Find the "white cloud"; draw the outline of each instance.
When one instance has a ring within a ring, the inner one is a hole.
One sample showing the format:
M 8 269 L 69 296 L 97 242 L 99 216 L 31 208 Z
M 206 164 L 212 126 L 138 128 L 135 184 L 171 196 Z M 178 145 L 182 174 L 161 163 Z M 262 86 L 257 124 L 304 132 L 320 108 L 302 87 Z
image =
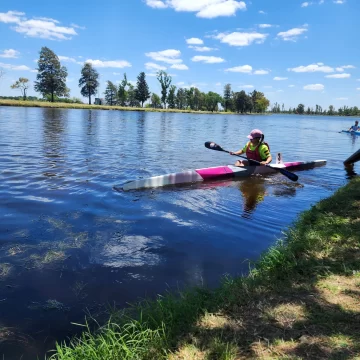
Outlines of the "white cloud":
M 107 61 L 97 60 L 88 59 L 88 60 L 84 61 L 91 64 L 95 67 L 102 68 L 119 68 L 130 67 L 132 66 L 129 62 L 122 60 Z
M 339 74 L 327 75 L 324 77 L 331 78 L 350 78 L 351 76 L 351 75 L 346 73 L 343 73 Z
M 308 90 L 319 91 L 324 90 L 324 85 L 320 84 L 310 84 L 303 87 L 304 90 Z
M 179 58 L 181 54 L 180 50 L 169 49 L 168 50 L 164 50 L 162 51 L 145 53 L 146 56 L 151 58 L 156 61 L 167 62 L 165 63 L 174 64 L 182 63 L 182 59 Z
M 0 57 L 3 58 L 17 58 L 20 53 L 20 52 L 17 51 L 13 49 L 8 49 L 4 50 L 1 54 L 0 52 Z
M 82 29 L 80 30 L 84 30 L 87 28 L 84 26 L 82 26 L 72 23 L 69 25 L 75 28 Z
M 290 85 L 287 87 L 291 88 L 295 87 L 295 85 Z
M 189 69 L 188 66 L 187 66 L 184 64 L 174 64 L 170 67 L 173 69 L 180 70 L 187 70 Z
M 222 43 L 226 43 L 231 46 L 248 46 L 252 44 L 254 42 L 259 43 L 263 43 L 268 35 L 269 34 L 264 34 L 255 32 L 251 33 L 241 32 L 235 32 L 227 34 L 225 33 L 221 33 L 213 37 L 216 39 L 219 39 Z
M 314 4 L 311 2 L 303 2 L 301 5 L 301 7 L 309 7 L 307 6 Z
M 286 77 L 274 77 L 273 80 L 277 81 L 281 81 L 289 79 Z
M 222 85 L 221 82 L 219 82 L 214 85 L 218 87 Z
M 340 100 L 341 102 L 341 100 L 345 101 L 349 99 L 345 97 L 340 97 L 335 99 L 336 100 Z
M 192 45 L 201 45 L 203 44 L 203 40 L 202 40 L 198 38 L 188 38 L 190 39 L 186 39 L 187 44 Z
M 262 14 L 266 14 L 266 12 L 262 10 L 261 10 L 257 13 Z
M 343 68 L 339 67 L 338 68 L 337 66 L 336 71 L 341 72 L 345 71 L 344 70 Z
M 302 28 L 294 28 L 284 32 L 279 32 L 277 35 L 285 41 L 296 41 L 298 37 L 307 31 L 309 31 L 304 27 Z
M 301 66 L 293 68 L 289 68 L 286 70 L 299 73 L 312 72 L 323 72 L 325 73 L 334 72 L 334 70 L 332 67 L 326 66 L 322 63 L 318 63 L 316 64 L 312 64 L 305 66 Z
M 254 88 L 254 86 L 252 85 L 242 85 L 240 86 L 239 87 L 239 88 L 248 89 Z
M 202 52 L 206 52 L 210 51 L 217 50 L 217 49 L 204 46 L 189 46 L 189 48 L 196 50 L 194 51 Z
M 82 64 L 82 62 L 79 62 L 75 59 L 70 57 L 64 56 L 58 56 L 59 60 L 61 61 L 75 63 Z
M 262 28 L 270 28 L 274 26 L 270 24 L 269 24 L 259 24 L 259 27 Z
M 334 0 L 333 2 L 336 4 L 343 4 L 347 1 L 343 0 Z
M 322 5 L 324 2 L 324 0 L 320 0 L 319 3 L 319 5 Z
M 16 25 L 10 28 L 16 31 L 16 32 L 21 33 L 28 37 L 33 37 L 46 39 L 53 40 L 70 40 L 72 35 L 77 35 L 77 33 L 73 27 L 58 26 L 59 21 L 49 18 L 33 18 L 29 20 L 25 17 L 25 13 L 14 11 L 9 11 L 6 13 L 0 13 L 0 22 Z
M 269 74 L 269 71 L 267 70 L 261 70 L 263 69 L 254 71 L 254 73 L 252 74 L 257 75 L 264 75 Z
M 355 66 L 351 65 L 344 65 L 346 66 L 341 66 L 341 68 L 346 69 L 352 69 L 357 68 Z
M 145 0 L 146 4 L 151 7 L 160 9 L 163 8 L 172 8 L 176 11 L 181 12 L 181 11 L 188 12 L 196 12 L 196 17 L 207 18 L 213 18 L 221 16 L 234 16 L 238 10 L 246 10 L 246 5 L 244 1 L 228 0 L 163 0 Z
M 164 66 L 157 64 L 149 62 L 145 64 L 145 68 L 148 70 L 165 70 L 168 69 Z
M 238 66 L 226 69 L 224 70 L 227 71 L 231 72 L 246 73 L 252 73 L 252 66 L 248 65 L 241 65 L 243 66 Z
M 0 68 L 2 68 L 15 71 L 31 71 L 31 70 L 28 66 L 22 65 L 17 65 L 2 63 L 0 61 Z
M 194 56 L 191 60 L 194 62 L 202 62 L 210 64 L 217 63 L 221 63 L 226 61 L 222 58 L 213 56 Z
M 185 85 L 185 82 L 179 82 L 175 85 L 181 86 Z
M 355 89 L 358 90 L 360 90 L 360 88 Z
M 154 8 L 162 9 L 163 8 L 167 8 L 168 6 L 167 4 L 162 1 L 158 0 L 146 0 L 146 4 L 151 7 Z
M 284 92 L 284 90 L 280 89 L 275 91 L 279 93 L 281 92 Z
M 146 73 L 146 76 L 155 77 L 158 75 L 155 73 Z

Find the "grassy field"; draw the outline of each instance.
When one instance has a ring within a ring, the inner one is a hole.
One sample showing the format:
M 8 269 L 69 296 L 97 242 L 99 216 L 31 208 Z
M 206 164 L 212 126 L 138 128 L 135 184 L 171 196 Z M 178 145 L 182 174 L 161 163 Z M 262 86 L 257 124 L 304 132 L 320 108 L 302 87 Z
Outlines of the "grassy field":
M 9 106 L 32 107 L 60 108 L 71 109 L 82 109 L 105 110 L 135 111 L 154 112 L 173 112 L 177 113 L 216 114 L 226 114 L 223 112 L 197 111 L 188 110 L 168 109 L 139 108 L 131 107 L 112 106 L 102 105 L 75 104 L 58 102 L 50 103 L 52 102 L 32 101 L 8 100 L 0 99 L 0 106 Z M 226 115 L 240 115 L 236 113 L 227 112 Z
M 189 290 L 179 294 L 167 294 L 154 301 L 145 301 L 112 316 L 108 323 L 93 332 L 86 329 L 81 338 L 73 339 L 70 343 L 58 345 L 56 352 L 51 355 L 53 360 L 115 359 L 224 360 L 247 359 L 360 359 L 360 178 L 355 178 L 346 186 L 340 189 L 331 197 L 320 202 L 301 215 L 281 241 L 263 255 L 257 263 L 252 265 L 250 277 L 225 279 L 219 288 L 213 291 L 201 288 Z

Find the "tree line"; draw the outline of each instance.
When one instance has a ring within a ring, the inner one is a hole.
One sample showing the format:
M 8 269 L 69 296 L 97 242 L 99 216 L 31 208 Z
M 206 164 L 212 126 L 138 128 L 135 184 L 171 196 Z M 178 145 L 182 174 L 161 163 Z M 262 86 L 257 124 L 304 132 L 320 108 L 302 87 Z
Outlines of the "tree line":
M 117 105 L 127 107 L 143 107 L 146 101 L 146 107 L 156 108 L 201 111 L 220 111 L 220 104 L 226 113 L 228 111 L 242 113 L 252 112 L 261 113 L 266 111 L 270 103 L 263 93 L 255 90 L 247 95 L 244 91 L 236 92 L 232 91 L 231 84 L 225 84 L 222 96 L 215 92 L 201 92 L 197 87 L 179 88 L 172 84 L 172 77 L 163 70 L 157 72 L 156 76 L 161 88 L 161 94 L 151 93 L 148 86 L 145 73 L 141 71 L 138 76 L 136 86 L 128 82 L 126 72 L 122 80 L 117 87 L 112 81 L 108 80 L 104 94 L 106 104 L 112 106 Z M 70 89 L 66 86 L 67 68 L 61 65 L 59 58 L 53 51 L 46 47 L 42 47 L 38 61 L 37 78 L 34 85 L 35 91 L 41 93 L 44 100 L 54 102 L 69 97 Z M 79 83 L 81 95 L 88 98 L 88 102 L 91 106 L 91 97 L 97 94 L 99 86 L 99 74 L 90 63 L 85 63 L 82 68 Z M 23 99 L 26 100 L 30 81 L 26 78 L 20 78 L 10 87 L 21 91 Z M 66 102 L 78 102 L 78 99 L 74 98 Z
M 315 115 L 338 116 L 360 116 L 360 109 L 356 106 L 352 107 L 344 106 L 341 107 L 336 110 L 334 106 L 332 105 L 329 106 L 328 109 L 323 109 L 320 105 L 316 105 L 315 108 L 311 107 L 307 107 L 303 104 L 299 104 L 296 108 L 290 108 L 286 111 L 284 103 L 280 108 L 280 104 L 276 102 L 271 109 L 271 113 L 295 114 L 302 115 Z

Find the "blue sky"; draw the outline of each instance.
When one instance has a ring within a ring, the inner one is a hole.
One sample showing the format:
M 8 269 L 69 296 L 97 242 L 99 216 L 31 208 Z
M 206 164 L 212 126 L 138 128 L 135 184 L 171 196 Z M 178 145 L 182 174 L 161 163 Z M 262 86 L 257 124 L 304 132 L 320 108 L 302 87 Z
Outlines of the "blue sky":
M 19 91 L 10 89 L 10 85 L 21 76 L 31 79 L 30 95 L 38 95 L 33 89 L 33 82 L 36 78 L 36 64 L 41 46 L 47 46 L 59 56 L 69 73 L 67 84 L 71 91 L 71 96 L 81 97 L 78 82 L 82 63 L 91 61 L 101 74 L 99 96 L 103 97 L 107 79 L 118 83 L 126 72 L 128 80 L 135 82 L 139 72 L 145 71 L 151 91 L 160 94 L 160 88 L 154 73 L 160 68 L 172 75 L 172 82 L 179 87 L 196 86 L 202 91 L 215 91 L 222 94 L 224 85 L 230 82 L 234 91 L 263 91 L 270 101 L 284 103 L 286 108 L 302 103 L 308 106 L 320 105 L 327 108 L 331 103 L 337 108 L 344 105 L 360 107 L 360 48 L 358 44 L 360 0 L 315 0 L 311 1 L 283 0 L 256 0 L 246 1 L 224 0 L 114 0 L 103 1 L 65 0 L 60 2 L 19 0 L 15 2 L 2 0 L 0 4 L 0 68 L 6 73 L 0 80 L 0 95 L 20 95 Z

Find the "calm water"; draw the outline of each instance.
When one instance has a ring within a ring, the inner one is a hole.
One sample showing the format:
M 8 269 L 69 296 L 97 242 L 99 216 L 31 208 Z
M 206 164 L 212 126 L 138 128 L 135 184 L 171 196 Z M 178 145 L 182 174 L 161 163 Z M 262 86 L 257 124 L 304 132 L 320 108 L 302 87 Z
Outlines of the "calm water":
M 352 125 L 355 119 L 333 117 L 198 115 L 0 107 L 0 275 L 1 328 L 0 353 L 7 359 L 31 359 L 53 347 L 55 339 L 63 340 L 80 329 L 70 322 L 83 322 L 85 314 L 100 315 L 111 305 L 123 306 L 145 296 L 153 296 L 169 289 L 190 285 L 216 286 L 224 274 L 239 275 L 246 273 L 249 260 L 254 260 L 278 239 L 299 213 L 332 193 L 349 180 L 342 162 L 360 147 L 360 139 L 338 132 Z M 328 161 L 326 166 L 298 173 L 299 181 L 295 184 L 280 174 L 235 181 L 226 181 L 129 192 L 115 191 L 126 181 L 178 171 L 233 163 L 237 159 L 227 154 L 204 148 L 204 141 L 215 141 L 226 149 L 236 151 L 246 143 L 246 135 L 254 128 L 262 129 L 274 155 L 281 150 L 285 161 L 324 159 Z

